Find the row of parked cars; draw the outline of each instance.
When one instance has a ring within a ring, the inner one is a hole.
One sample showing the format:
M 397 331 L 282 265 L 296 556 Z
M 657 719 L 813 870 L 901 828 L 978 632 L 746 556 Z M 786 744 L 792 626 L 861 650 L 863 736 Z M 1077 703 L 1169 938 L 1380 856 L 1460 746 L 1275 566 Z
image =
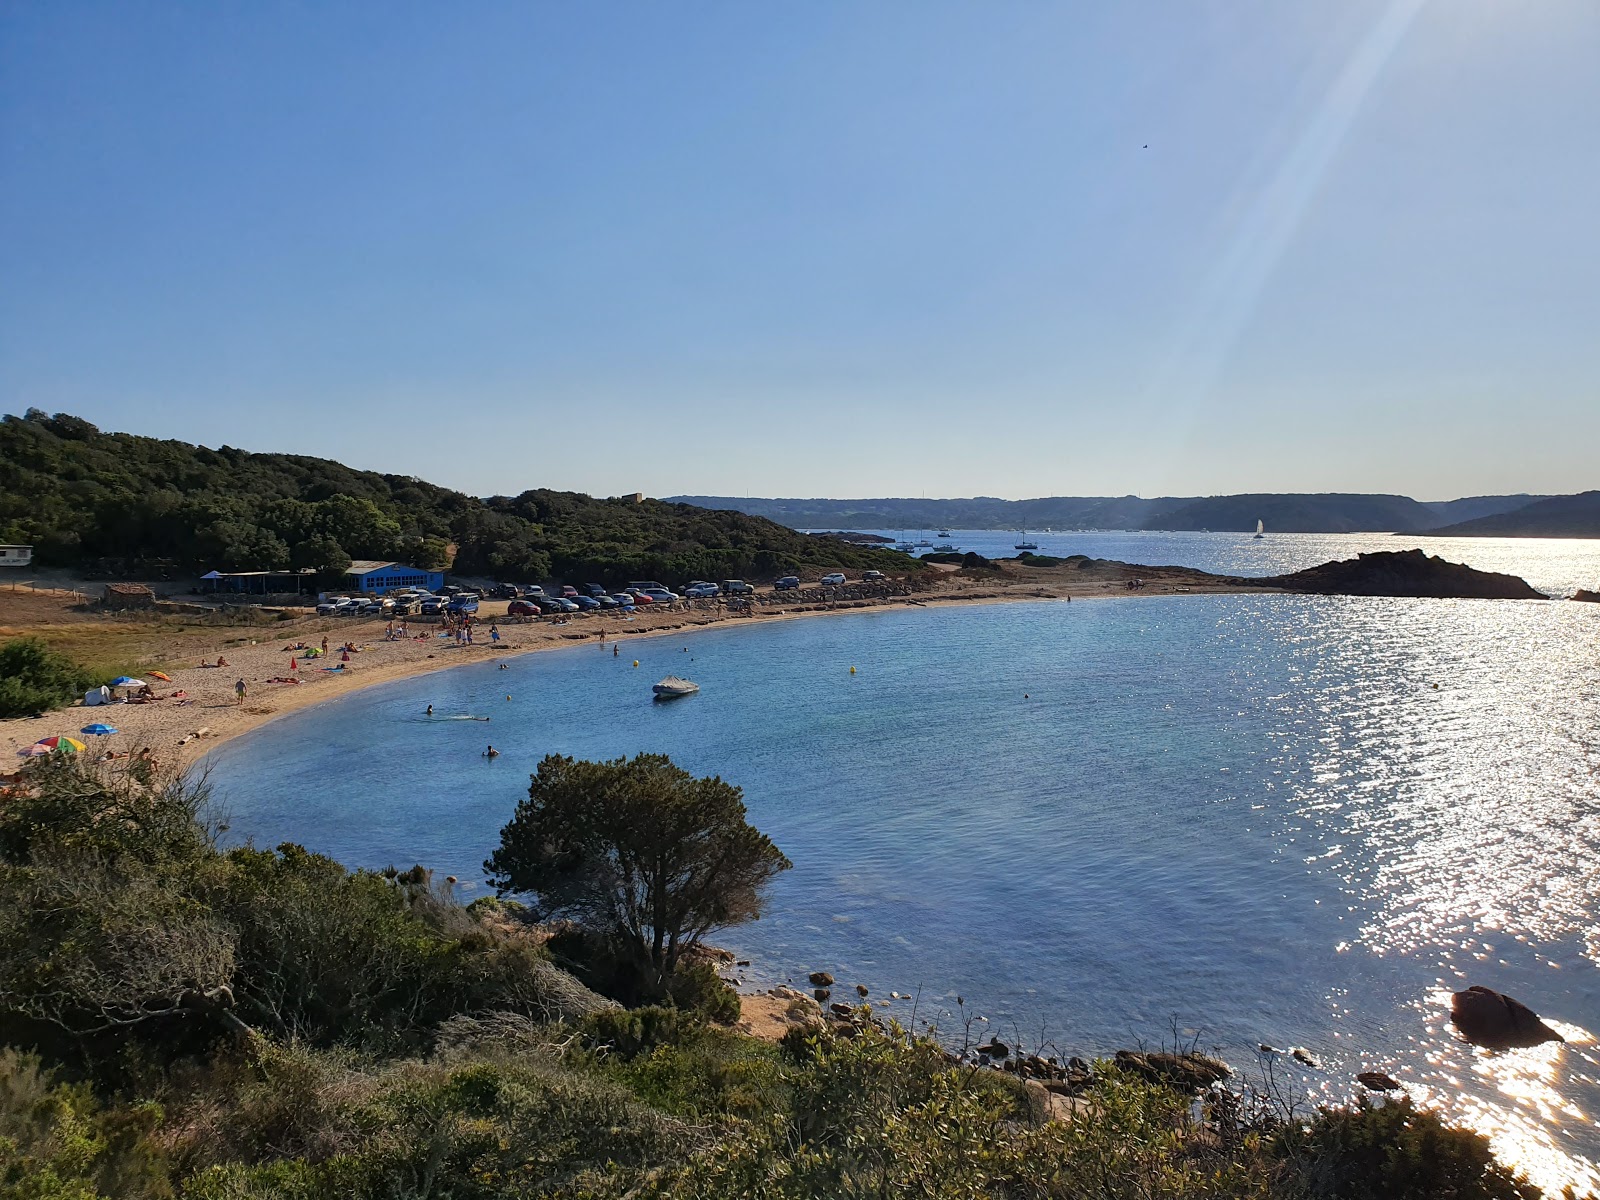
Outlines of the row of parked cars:
M 539 585 L 530 585 L 520 589 L 512 585 L 501 585 L 495 589 L 496 596 L 513 593 L 517 596 L 508 606 L 508 614 L 514 616 L 602 610 L 628 610 L 652 604 L 670 604 L 685 598 L 694 598 L 719 594 L 718 585 L 698 582 L 688 586 L 681 595 L 654 581 L 644 581 L 614 592 L 599 584 L 590 584 L 582 591 L 571 585 L 562 586 L 559 595 L 547 592 Z
M 361 596 L 332 596 L 319 603 L 316 609 L 318 615 L 403 617 L 415 614 L 438 615 L 447 612 L 469 614 L 476 613 L 481 596 L 478 592 L 455 585 L 447 585 L 438 595 L 422 589 L 401 589 L 380 598 Z
M 654 604 L 670 604 L 680 600 L 749 595 L 756 588 L 745 580 L 731 579 L 719 582 L 691 581 L 678 593 L 655 581 L 639 581 L 615 592 L 599 584 L 587 584 L 582 590 L 569 584 L 548 592 L 541 585 L 498 584 L 488 591 L 490 596 L 510 600 L 507 611 L 510 616 L 550 615 L 588 611 L 633 609 Z M 475 614 L 482 595 L 477 591 L 457 585 L 447 585 L 437 594 L 420 589 L 402 589 L 380 599 L 363 596 L 333 596 L 318 604 L 318 615 L 399 617 L 412 615 Z M 803 586 L 798 576 L 786 576 L 774 582 L 774 590 L 794 590 Z M 836 572 L 821 577 L 820 587 L 844 586 L 846 575 Z M 882 582 L 885 577 L 881 571 L 866 571 L 861 578 L 862 583 Z

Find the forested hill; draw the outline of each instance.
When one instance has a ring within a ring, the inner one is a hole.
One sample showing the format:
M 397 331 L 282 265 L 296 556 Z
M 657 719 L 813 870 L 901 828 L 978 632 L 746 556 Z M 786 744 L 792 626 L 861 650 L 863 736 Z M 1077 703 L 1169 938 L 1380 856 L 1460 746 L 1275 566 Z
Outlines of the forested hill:
M 1600 537 L 1600 489 L 1575 495 L 1546 498 L 1509 512 L 1490 515 L 1464 521 L 1431 531 L 1440 536 L 1564 537 L 1585 538 Z
M 907 569 L 906 556 L 803 535 L 759 517 L 654 500 L 597 499 L 578 493 L 538 490 L 484 500 L 408 477 L 359 471 L 327 459 L 193 445 L 101 430 L 77 417 L 30 410 L 25 417 L 0 417 L 0 542 L 33 544 L 37 564 L 101 571 L 190 571 L 300 568 L 341 571 L 354 559 L 394 560 L 511 580 L 619 581 L 629 578 L 765 578 L 805 567 Z
M 1056 497 L 1011 501 L 990 497 L 955 499 L 888 498 L 845 500 L 679 496 L 672 499 L 714 509 L 731 509 L 765 517 L 799 529 L 1044 529 L 1253 530 L 1258 519 L 1275 532 L 1417 532 L 1460 521 L 1508 512 L 1546 497 L 1522 495 L 1473 497 L 1443 502 L 1420 502 L 1405 496 L 1323 493 L 1315 494 L 1254 494 L 1198 498 Z

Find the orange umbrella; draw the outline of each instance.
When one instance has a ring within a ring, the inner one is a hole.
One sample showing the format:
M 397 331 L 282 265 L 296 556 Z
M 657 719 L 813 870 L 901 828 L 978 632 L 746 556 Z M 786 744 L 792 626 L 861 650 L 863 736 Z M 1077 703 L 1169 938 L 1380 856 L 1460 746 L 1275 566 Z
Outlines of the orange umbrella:
M 149 674 L 151 678 L 165 682 L 172 682 L 171 677 L 162 672 L 152 670 Z

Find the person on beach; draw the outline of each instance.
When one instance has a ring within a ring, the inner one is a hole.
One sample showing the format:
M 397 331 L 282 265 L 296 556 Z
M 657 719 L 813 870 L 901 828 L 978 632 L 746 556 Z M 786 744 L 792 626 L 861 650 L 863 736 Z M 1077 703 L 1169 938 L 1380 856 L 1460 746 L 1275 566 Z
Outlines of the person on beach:
M 329 639 L 325 634 L 321 641 L 321 653 L 325 656 L 329 650 Z
M 246 681 L 242 678 L 238 678 L 235 683 L 236 703 L 242 705 L 246 696 L 247 688 Z
M 501 639 L 501 637 L 496 624 L 491 624 L 490 633 L 490 638 L 492 643 L 498 644 Z

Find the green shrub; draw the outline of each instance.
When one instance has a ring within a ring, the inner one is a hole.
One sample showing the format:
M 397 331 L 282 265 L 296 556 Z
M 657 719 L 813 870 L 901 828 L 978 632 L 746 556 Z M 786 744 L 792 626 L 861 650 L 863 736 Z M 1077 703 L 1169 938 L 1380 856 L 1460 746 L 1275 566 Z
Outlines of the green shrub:
M 615 1055 L 624 1060 L 629 1060 L 663 1045 L 673 1046 L 698 1033 L 701 1025 L 694 1017 L 679 1009 L 653 1006 L 631 1009 L 611 1009 L 592 1014 L 584 1019 L 579 1026 L 587 1042 L 594 1047 Z
M 22 637 L 0 644 L 0 718 L 26 717 L 70 704 L 97 681 L 92 674 L 66 656 L 50 648 L 43 640 L 33 637 Z
M 1363 1098 L 1354 1109 L 1321 1109 L 1309 1124 L 1287 1126 L 1275 1140 L 1274 1151 L 1291 1169 L 1303 1195 L 1313 1200 L 1424 1200 L 1536 1200 L 1542 1193 L 1494 1159 L 1487 1140 L 1480 1133 L 1448 1126 L 1435 1114 L 1415 1109 L 1408 1098 L 1376 1105 Z
M 9 1200 L 153 1200 L 173 1196 L 164 1158 L 151 1137 L 163 1116 L 159 1108 L 144 1103 L 103 1111 L 84 1088 L 57 1084 L 34 1057 L 0 1047 L 0 1199 Z
M 668 1001 L 676 1007 L 695 1013 L 710 1021 L 730 1026 L 740 1018 L 741 1004 L 737 991 L 720 977 L 711 962 L 697 961 L 679 969 L 669 980 L 666 988 Z

